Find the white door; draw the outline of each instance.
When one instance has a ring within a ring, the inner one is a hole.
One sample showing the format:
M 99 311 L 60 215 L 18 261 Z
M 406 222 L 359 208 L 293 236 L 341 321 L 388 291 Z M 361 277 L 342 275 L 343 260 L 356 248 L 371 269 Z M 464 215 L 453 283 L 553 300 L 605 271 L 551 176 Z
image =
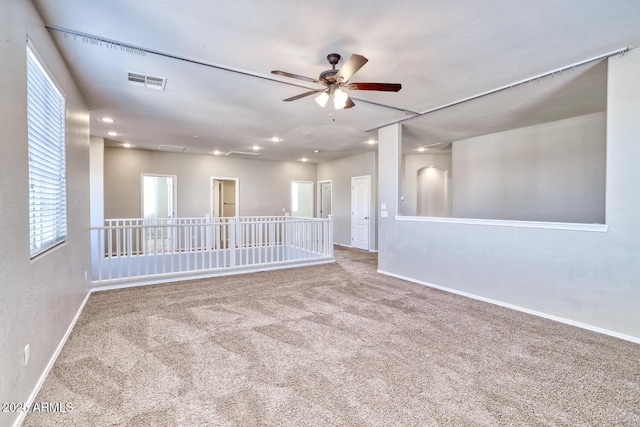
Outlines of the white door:
M 362 249 L 369 250 L 370 198 L 371 189 L 370 176 L 364 176 L 360 177 L 352 177 L 351 204 L 351 238 L 353 247 Z
M 319 207 L 318 218 L 328 218 L 332 213 L 332 181 L 327 181 L 318 183 L 319 195 Z
M 211 195 L 212 217 L 222 217 L 223 207 L 222 200 L 222 181 L 217 180 L 212 178 L 212 191 Z

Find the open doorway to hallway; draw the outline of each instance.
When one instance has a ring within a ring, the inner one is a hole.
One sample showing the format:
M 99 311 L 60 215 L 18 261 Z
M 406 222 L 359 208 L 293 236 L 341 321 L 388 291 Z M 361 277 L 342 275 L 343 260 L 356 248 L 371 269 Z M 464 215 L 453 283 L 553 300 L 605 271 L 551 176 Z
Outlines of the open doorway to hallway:
M 230 217 L 239 216 L 239 178 L 219 177 L 211 177 L 211 185 L 210 206 L 211 204 L 210 212 L 213 217 Z

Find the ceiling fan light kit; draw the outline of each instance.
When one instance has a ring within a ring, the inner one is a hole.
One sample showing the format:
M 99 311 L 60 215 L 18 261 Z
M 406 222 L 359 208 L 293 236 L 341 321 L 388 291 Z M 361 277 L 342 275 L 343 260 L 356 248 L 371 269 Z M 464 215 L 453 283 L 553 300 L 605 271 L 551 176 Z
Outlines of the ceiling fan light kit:
M 324 85 L 327 89 L 319 89 L 313 90 L 285 99 L 285 102 L 293 101 L 313 94 L 320 93 L 314 100 L 322 107 L 325 107 L 330 97 L 334 97 L 334 109 L 347 109 L 356 105 L 343 89 L 356 90 L 383 91 L 391 91 L 396 92 L 401 89 L 401 84 L 393 83 L 363 83 L 359 82 L 349 83 L 349 79 L 363 66 L 368 62 L 368 59 L 361 55 L 357 54 L 352 54 L 344 65 L 337 71 L 335 67 L 341 57 L 338 53 L 330 53 L 327 57 L 328 62 L 332 65 L 332 69 L 324 71 L 320 74 L 318 79 L 316 79 L 278 70 L 270 71 L 274 74 L 320 84 Z
M 319 105 L 324 108 L 329 98 L 329 96 L 327 92 L 323 91 L 315 99 L 315 100 L 318 104 Z

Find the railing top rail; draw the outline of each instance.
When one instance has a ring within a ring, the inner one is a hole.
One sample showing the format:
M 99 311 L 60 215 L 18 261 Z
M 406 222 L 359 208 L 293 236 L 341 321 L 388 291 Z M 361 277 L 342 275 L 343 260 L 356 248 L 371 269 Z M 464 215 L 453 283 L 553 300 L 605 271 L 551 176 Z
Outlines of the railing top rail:
M 187 217 L 165 218 L 158 218 L 154 219 L 148 218 L 120 218 L 104 219 L 105 223 L 110 222 L 165 222 L 188 221 L 225 221 L 234 220 L 238 221 L 255 220 L 270 220 L 274 219 L 291 220 L 306 220 L 310 221 L 319 220 L 327 220 L 330 218 L 299 217 L 301 216 L 277 216 L 250 216 L 228 217 Z
M 255 216 L 251 217 L 204 217 L 182 218 L 152 219 L 137 218 L 125 219 L 108 219 L 104 221 L 106 225 L 100 226 L 91 226 L 90 230 L 100 230 L 136 228 L 167 228 L 186 227 L 195 225 L 202 226 L 210 225 L 239 224 L 264 224 L 277 223 L 281 224 L 327 222 L 331 221 L 331 218 L 317 218 L 282 216 L 266 216 L 264 217 Z

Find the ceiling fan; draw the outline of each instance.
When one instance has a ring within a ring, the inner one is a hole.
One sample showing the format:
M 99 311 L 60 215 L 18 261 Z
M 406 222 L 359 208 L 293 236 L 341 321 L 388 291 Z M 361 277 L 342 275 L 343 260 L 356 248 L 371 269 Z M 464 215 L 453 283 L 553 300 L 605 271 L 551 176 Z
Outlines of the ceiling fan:
M 335 53 L 331 53 L 326 57 L 333 68 L 321 73 L 318 79 L 303 76 L 278 70 L 270 71 L 274 74 L 306 81 L 322 84 L 325 88 L 313 90 L 285 99 L 285 102 L 293 101 L 308 96 L 319 93 L 315 100 L 320 106 L 324 107 L 329 98 L 333 96 L 335 109 L 344 109 L 353 107 L 355 104 L 343 89 L 344 88 L 354 90 L 387 91 L 398 92 L 401 88 L 401 84 L 393 83 L 370 83 L 354 82 L 350 83 L 349 80 L 358 70 L 368 62 L 368 59 L 361 55 L 357 54 L 352 54 L 343 66 L 337 71 L 335 67 L 341 58 L 339 54 Z

